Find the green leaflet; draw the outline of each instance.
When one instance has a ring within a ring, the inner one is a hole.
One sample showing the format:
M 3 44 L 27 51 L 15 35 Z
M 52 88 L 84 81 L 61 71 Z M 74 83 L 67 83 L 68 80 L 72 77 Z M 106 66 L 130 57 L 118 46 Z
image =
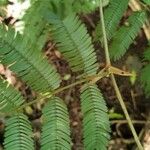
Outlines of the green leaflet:
M 96 62 L 97 61 L 96 56 L 91 40 L 91 38 L 87 32 L 86 28 L 85 27 L 81 22 L 77 16 L 73 14 L 69 15 L 66 19 L 62 20 L 58 17 L 49 13 L 50 15 L 46 18 L 52 26 L 52 29 L 51 34 L 53 39 L 57 46 L 59 50 L 64 56 L 65 58 L 69 63 L 73 71 L 84 71 L 84 73 L 88 75 L 96 73 L 98 66 Z
M 8 112 L 8 109 L 10 113 L 11 110 L 14 110 L 20 106 L 24 103 L 24 100 L 20 93 L 11 86 L 11 85 L 7 87 L 7 83 L 3 81 L 2 80 L 1 78 L 0 81 L 0 112 Z
M 141 0 L 148 5 L 150 5 L 150 0 Z
M 44 3 L 43 0 L 32 0 L 30 8 L 28 9 L 22 20 L 23 21 L 25 22 L 24 35 L 24 37 L 27 41 L 28 39 L 30 43 L 35 45 L 37 48 L 37 50 L 41 51 L 48 38 L 49 34 L 49 26 L 45 20 L 43 19 L 48 12 L 50 11 L 56 14 L 62 18 L 63 18 L 69 13 L 67 12 L 72 12 L 72 8 L 71 3 L 67 0 L 44 0 Z M 70 5 L 70 7 L 67 6 Z
M 146 18 L 145 12 L 135 12 L 134 14 L 129 17 L 127 21 L 128 25 L 125 25 L 121 27 L 120 28 L 116 33 L 114 37 L 113 36 L 112 41 L 109 47 L 110 54 L 111 58 L 115 61 L 119 59 L 124 55 L 126 51 L 133 42 L 136 37 L 138 34 L 138 33 L 143 25 L 144 22 Z
M 69 121 L 69 117 L 66 105 L 64 103 L 61 99 L 56 97 L 52 97 L 48 103 L 45 106 L 42 111 L 43 115 L 42 114 L 43 124 L 41 138 L 41 150 L 48 150 L 46 149 L 53 150 L 71 150 L 71 145 L 70 132 Z
M 142 70 L 141 73 L 141 81 L 144 88 L 145 92 L 147 95 L 148 96 L 150 96 L 150 62 L 149 64 L 150 60 L 150 48 L 147 48 L 147 49 L 144 54 L 144 59 L 149 62 L 148 63 Z
M 149 64 L 145 66 L 143 70 L 142 68 L 141 77 L 142 84 L 143 86 L 145 91 L 148 96 L 150 95 L 150 64 Z
M 106 105 L 106 104 L 100 91 L 97 87 L 96 85 L 87 85 L 82 89 L 81 94 L 81 110 L 83 114 L 83 128 L 84 144 L 84 148 L 87 150 L 106 150 L 110 136 L 109 134 L 110 130 L 110 125 L 108 116 L 107 112 L 108 112 Z
M 92 12 L 99 4 L 99 0 L 92 1 L 90 0 L 63 0 L 31 0 L 32 4 L 23 19 L 25 23 L 24 35 L 16 34 L 13 29 L 9 28 L 6 30 L 4 26 L 1 25 L 0 30 L 0 57 L 3 64 L 7 65 L 14 64 L 9 68 L 14 72 L 34 90 L 37 92 L 50 92 L 59 87 L 60 82 L 60 77 L 57 73 L 56 69 L 44 59 L 40 51 L 43 47 L 49 36 L 53 40 L 60 51 L 68 62 L 74 72 L 82 72 L 87 75 L 96 74 L 98 67 L 96 55 L 92 44 L 92 40 L 87 31 L 86 27 L 74 13 L 79 12 Z M 81 105 L 83 116 L 83 120 L 84 146 L 86 150 L 106 150 L 110 136 L 109 134 L 110 130 L 110 126 L 106 104 L 100 91 L 96 85 L 86 85 L 81 92 Z M 69 117 L 66 105 L 64 103 L 59 97 L 51 97 L 42 110 L 42 120 L 41 147 L 42 150 L 50 149 L 54 150 L 58 149 L 71 150 L 71 143 L 69 121 Z M 23 114 L 17 114 L 7 120 L 6 127 L 4 146 L 6 150 L 20 149 L 25 150 L 25 149 L 34 150 L 32 137 L 33 135 L 30 123 Z M 110 13 L 105 13 L 106 18 L 107 34 L 109 41 L 116 30 L 121 17 L 127 7 L 128 0 L 122 0 L 122 4 L 117 0 L 113 0 L 108 8 L 114 10 Z M 0 93 L 3 99 L 0 99 L 0 107 L 7 105 L 9 110 L 11 106 L 15 108 L 20 106 L 24 101 L 20 95 L 13 88 L 9 87 L 6 89 L 6 84 L 0 82 Z M 8 98 L 8 101 L 4 100 Z M 8 102 L 11 102 L 10 106 Z M 8 88 L 10 91 L 7 92 Z M 116 16 L 112 15 L 116 14 Z
M 23 21 L 25 22 L 24 34 L 24 38 L 30 42 L 31 44 L 35 44 L 36 48 L 36 49 L 40 51 L 43 47 L 48 37 L 49 33 L 49 27 L 46 21 L 43 19 L 49 11 L 50 11 L 57 15 L 61 18 L 63 19 L 64 18 L 69 14 L 74 13 L 86 12 L 90 12 L 98 7 L 99 3 L 99 0 L 83 0 L 85 1 L 79 0 L 75 0 L 77 1 L 71 0 L 44 0 L 44 3 L 43 0 L 34 0 L 32 1 L 31 2 L 31 6 L 27 11 L 22 20 Z M 107 5 L 108 1 L 105 0 L 104 5 Z
M 31 44 L 27 42 L 29 40 L 25 41 L 23 36 L 18 34 L 15 37 L 15 33 L 13 29 L 9 28 L 7 32 L 4 27 L 1 24 L 0 29 L 1 34 L 0 37 L 0 51 L 1 61 L 4 65 L 8 65 L 13 64 L 10 68 L 15 73 L 35 90 L 41 92 L 45 92 L 53 90 L 59 87 L 60 79 L 59 75 L 57 73 L 55 68 L 44 59 L 41 53 L 34 48 L 34 45 L 29 45 Z
M 107 37 L 108 41 L 112 38 L 114 34 L 117 29 L 119 22 L 128 6 L 128 4 L 129 0 L 121 0 L 121 3 L 120 0 L 110 0 L 109 6 L 104 10 L 104 16 L 106 32 Z M 95 38 L 96 40 L 100 40 L 102 44 L 103 40 L 103 34 L 101 24 L 101 23 L 100 21 L 96 27 L 95 32 L 96 36 Z
M 99 7 L 99 0 L 72 0 L 72 4 L 72 5 L 74 12 L 79 13 L 92 13 L 90 12 L 97 10 L 95 9 Z M 110 0 L 102 0 L 103 6 L 103 7 L 108 5 L 109 1 Z M 70 1 L 71 1 L 71 0 L 68 0 Z
M 24 114 L 17 114 L 7 119 L 6 124 L 5 132 L 4 137 L 5 137 L 4 142 L 4 149 L 7 150 L 34 150 L 34 142 L 32 138 L 33 136 L 31 125 L 27 118 Z
M 48 28 L 47 24 L 43 19 L 46 12 L 47 14 L 47 11 L 51 10 L 50 0 L 44 0 L 44 3 L 43 0 L 34 0 L 24 16 L 22 20 L 23 21 L 25 22 L 25 27 L 23 32 L 25 40 L 29 42 L 30 42 L 31 46 L 33 43 L 36 47 L 36 50 L 39 51 L 43 48 L 48 36 Z
M 33 0 L 31 4 L 31 6 L 27 11 L 22 20 L 23 21 L 25 22 L 24 36 L 31 42 L 31 44 L 36 43 L 37 49 L 37 50 L 41 50 L 43 47 L 49 35 L 49 27 L 46 20 L 43 19 L 48 12 L 50 11 L 56 14 L 62 18 L 66 17 L 70 11 L 71 14 L 73 12 L 72 3 L 70 0 L 44 0 L 44 3 L 43 0 Z M 69 4 L 69 8 L 68 6 Z
M 8 4 L 8 0 L 1 0 L 0 2 L 0 6 L 3 6 Z

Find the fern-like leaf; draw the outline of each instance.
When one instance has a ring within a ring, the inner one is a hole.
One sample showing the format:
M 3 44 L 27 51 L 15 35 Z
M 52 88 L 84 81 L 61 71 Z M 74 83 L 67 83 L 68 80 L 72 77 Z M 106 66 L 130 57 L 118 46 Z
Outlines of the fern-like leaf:
M 109 119 L 108 117 L 106 104 L 100 91 L 97 87 L 96 85 L 88 85 L 84 87 L 81 92 L 81 108 L 83 115 L 83 124 L 84 142 L 84 146 L 86 150 L 105 150 L 108 144 L 109 138 L 110 126 Z
M 33 136 L 32 129 L 30 123 L 25 115 L 21 114 L 15 114 L 14 116 L 10 118 L 6 121 L 6 125 L 4 137 L 4 149 L 7 150 L 34 150 L 34 143 L 32 137 Z
M 73 15 L 69 15 L 66 19 L 62 20 L 58 17 L 54 15 L 50 15 L 50 17 L 47 17 L 47 18 L 52 25 L 52 31 L 51 31 L 53 39 L 56 43 L 60 51 L 69 62 L 70 65 L 74 72 L 75 71 L 85 71 L 83 72 L 89 75 L 90 74 L 95 74 L 97 70 L 98 67 L 96 61 L 96 55 L 92 44 L 91 39 L 85 27 L 81 22 L 78 17 L 72 14 Z
M 27 38 L 31 44 L 35 44 L 36 43 L 37 50 L 41 51 L 47 39 L 48 34 L 47 29 L 47 25 L 45 21 L 44 23 L 43 17 L 46 12 L 50 10 L 50 1 L 52 0 L 44 0 L 44 3 L 43 0 L 34 0 L 34 1 L 30 7 L 26 12 L 22 20 L 23 21 L 25 22 L 24 33 L 24 37 L 27 41 Z
M 144 88 L 145 92 L 149 97 L 150 95 L 150 48 L 149 48 L 145 51 L 144 55 L 144 59 L 149 62 L 148 63 L 142 70 L 141 73 L 141 81 Z
M 42 118 L 43 120 L 43 124 L 41 138 L 41 150 L 69 150 L 71 149 L 70 130 L 69 123 L 69 119 L 67 110 L 66 106 L 63 101 L 59 98 L 55 97 L 53 97 L 46 105 L 43 109 L 43 114 Z
M 99 0 L 91 0 L 93 1 L 89 0 L 72 0 L 72 3 L 73 10 L 78 13 L 92 13 L 90 12 L 97 10 L 95 9 L 99 7 Z M 107 5 L 109 2 L 109 0 L 104 0 L 102 1 L 103 7 Z M 68 0 L 70 1 L 71 1 L 71 0 Z
M 8 65 L 13 64 L 10 68 L 13 72 L 17 73 L 19 77 L 20 77 L 31 86 L 34 90 L 42 92 L 49 91 L 56 89 L 59 85 L 60 81 L 59 75 L 57 73 L 55 68 L 46 61 L 43 57 L 41 53 L 34 48 L 34 45 L 29 45 L 31 44 L 26 41 L 23 39 L 25 38 L 18 34 L 15 37 L 15 33 L 14 30 L 10 29 L 7 32 L 4 28 L 4 26 L 0 26 L 0 33 L 1 31 L 0 38 L 1 42 L 0 43 L 0 52 L 1 60 L 3 64 Z
M 115 32 L 116 31 L 121 18 L 123 15 L 128 6 L 128 4 L 129 0 L 121 0 L 121 3 L 120 0 L 110 0 L 110 2 L 108 8 L 105 9 L 104 13 L 104 17 L 105 23 L 106 33 L 108 41 L 112 38 Z M 102 29 L 101 22 L 99 22 L 95 30 L 96 35 L 96 39 L 101 41 L 102 43 L 103 35 Z
M 48 37 L 49 31 L 48 33 L 49 27 L 47 23 L 46 20 L 43 19 L 48 12 L 51 11 L 56 14 L 62 18 L 63 18 L 68 15 L 68 13 L 73 11 L 72 6 L 72 2 L 69 0 L 43 0 L 33 0 L 31 5 L 29 9 L 27 11 L 22 20 L 23 21 L 25 22 L 24 34 L 27 39 L 32 43 L 36 43 L 38 50 L 42 50 L 41 49 L 45 43 Z
M 1 79 L 0 80 L 0 111 L 3 112 L 1 111 L 6 112 L 8 112 L 8 110 L 11 111 L 11 110 L 15 110 L 15 108 L 17 108 L 24 103 L 24 100 L 21 94 L 11 86 L 11 85 L 7 87 L 7 83 L 5 82 Z
M 126 51 L 133 42 L 141 28 L 146 18 L 145 12 L 136 12 L 132 15 L 131 15 L 127 21 L 128 23 L 128 25 L 125 25 L 120 28 L 116 33 L 112 40 L 112 44 L 111 42 L 109 49 L 111 58 L 116 61 L 117 60 L 121 58 L 125 53 Z

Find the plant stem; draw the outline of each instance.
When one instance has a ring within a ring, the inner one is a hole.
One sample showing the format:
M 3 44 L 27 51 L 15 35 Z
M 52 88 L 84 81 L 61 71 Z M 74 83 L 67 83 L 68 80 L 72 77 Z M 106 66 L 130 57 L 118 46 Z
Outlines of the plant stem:
M 44 95 L 40 94 L 37 99 L 34 100 L 21 106 L 18 110 L 20 111 L 21 110 L 28 106 L 29 106 L 41 100 L 42 99 L 44 100 L 49 98 L 52 97 L 52 96 L 64 91 L 65 90 L 73 87 L 77 85 L 81 84 L 85 82 L 89 82 L 89 84 L 94 84 L 98 81 L 104 77 L 108 77 L 107 76 L 111 74 L 109 73 L 115 73 L 122 76 L 122 74 L 120 74 L 120 72 L 124 71 L 117 68 L 111 66 L 110 68 L 110 69 L 107 67 L 104 68 L 99 71 L 98 74 L 89 76 L 81 76 L 83 77 L 79 80 L 71 84 L 57 89 L 51 93 L 50 93 L 46 95 Z M 123 75 L 125 76 L 130 76 L 130 74 L 126 72 L 125 71 Z M 113 71 L 111 68 L 116 68 L 113 70 L 117 70 L 118 71 Z
M 117 84 L 113 73 L 110 73 L 110 76 L 115 90 L 116 94 L 121 106 L 126 118 L 128 122 L 128 124 L 130 128 L 133 135 L 135 141 L 139 149 L 139 150 L 143 150 L 143 148 L 140 142 L 136 132 L 132 123 L 131 119 L 129 115 L 126 107 L 121 94 Z M 107 38 L 106 33 L 105 25 L 104 20 L 103 9 L 102 4 L 102 0 L 98 1 L 100 2 L 100 13 L 102 26 L 103 36 L 104 41 L 104 45 L 106 60 L 106 64 L 109 65 L 111 64 L 109 53 L 108 46 Z
M 57 94 L 65 90 L 73 87 L 82 83 L 86 82 L 87 80 L 88 79 L 84 79 L 80 80 L 71 84 L 61 88 L 57 89 L 53 92 L 46 96 L 43 96 L 41 95 L 36 99 L 21 106 L 21 108 L 20 106 L 18 110 L 20 111 L 21 110 L 28 106 L 29 106 L 41 100 L 42 98 L 44 100 L 49 98 L 56 94 Z
M 104 19 L 103 10 L 102 4 L 102 0 L 98 1 L 100 2 L 99 6 L 100 5 L 99 9 L 100 8 L 99 10 L 100 12 L 101 23 L 102 27 L 103 35 L 104 47 L 106 59 L 106 65 L 109 66 L 111 65 L 110 57 L 109 54 L 108 45 L 106 32 Z
M 121 94 L 117 84 L 115 78 L 113 74 L 110 75 L 116 94 L 121 106 L 125 116 L 128 122 L 128 124 L 130 128 L 136 143 L 139 149 L 139 150 L 143 150 L 143 148 L 140 142 L 136 132 L 134 128 L 133 124 L 127 110 L 125 105 Z
M 24 108 L 33 104 L 41 100 L 42 99 L 44 100 L 49 98 L 52 97 L 52 96 L 57 94 L 63 91 L 73 87 L 77 85 L 81 84 L 85 82 L 92 81 L 89 83 L 93 84 L 95 83 L 102 78 L 108 75 L 108 74 L 109 73 L 105 72 L 105 68 L 101 70 L 98 74 L 94 75 L 88 76 L 82 79 L 71 84 L 64 87 L 59 88 L 54 91 L 51 93 L 45 96 L 46 95 L 41 95 L 36 99 L 23 105 L 18 108 L 18 111 L 20 111 L 24 109 Z

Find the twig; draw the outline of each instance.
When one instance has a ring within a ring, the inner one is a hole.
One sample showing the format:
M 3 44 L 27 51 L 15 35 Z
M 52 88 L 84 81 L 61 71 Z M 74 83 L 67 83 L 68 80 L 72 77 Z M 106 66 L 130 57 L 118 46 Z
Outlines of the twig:
M 140 150 L 144 150 L 140 142 L 136 132 L 133 125 L 130 117 L 128 113 L 127 109 L 125 105 L 121 94 L 117 84 L 115 78 L 113 74 L 111 74 L 111 79 L 115 90 L 116 94 L 121 106 L 126 118 L 128 122 L 128 124 L 130 128 L 136 143 L 139 149 Z
M 83 83 L 91 81 L 89 82 L 92 83 L 92 84 L 97 82 L 97 81 L 106 76 L 110 73 L 104 71 L 106 70 L 105 68 L 101 70 L 98 74 L 94 75 L 88 76 L 75 82 L 71 84 L 57 89 L 50 93 L 46 95 L 44 95 L 40 94 L 37 99 L 34 100 L 23 105 L 18 108 L 18 111 L 20 111 L 27 107 L 28 106 L 29 106 L 41 100 L 41 99 L 44 100 L 49 98 L 59 93 L 64 91 L 65 90 L 75 87 L 75 86 Z M 97 79 L 98 77 L 98 80 Z
M 139 150 L 143 150 L 143 148 L 140 142 L 136 132 L 133 125 L 130 117 L 128 113 L 127 109 L 125 105 L 121 94 L 115 79 L 114 74 L 111 73 L 110 76 L 115 90 L 116 94 L 121 106 L 127 120 L 132 133 L 136 143 L 139 149 Z M 105 51 L 106 61 L 107 65 L 110 65 L 111 64 L 109 54 L 108 45 L 107 41 L 106 32 L 104 20 L 103 9 L 102 4 L 102 0 L 98 1 L 100 2 L 100 14 L 102 26 L 103 35 L 104 37 L 103 36 L 104 40 L 104 45 Z
M 105 26 L 104 17 L 103 13 L 102 0 L 98 1 L 101 3 L 99 5 L 101 6 L 99 8 L 101 20 L 103 34 L 104 46 L 104 47 L 106 59 L 106 66 L 110 66 L 111 64 L 109 53 L 108 46 L 107 38 Z
M 131 95 L 131 99 L 133 104 L 134 110 L 137 110 L 136 100 L 135 99 L 135 95 L 133 89 L 130 90 Z
M 113 120 L 112 119 L 111 124 L 116 124 L 117 123 L 121 124 L 125 124 L 129 122 L 126 120 Z M 132 123 L 137 124 L 145 124 L 147 122 L 143 120 L 132 120 Z M 150 124 L 150 120 L 148 123 Z
M 135 142 L 133 138 L 128 139 L 120 138 L 115 138 L 115 140 L 114 139 L 112 140 L 113 142 L 110 141 L 110 146 L 112 142 L 112 146 L 114 143 L 114 141 L 119 141 L 123 142 L 125 144 L 130 145 L 128 144 L 133 144 Z

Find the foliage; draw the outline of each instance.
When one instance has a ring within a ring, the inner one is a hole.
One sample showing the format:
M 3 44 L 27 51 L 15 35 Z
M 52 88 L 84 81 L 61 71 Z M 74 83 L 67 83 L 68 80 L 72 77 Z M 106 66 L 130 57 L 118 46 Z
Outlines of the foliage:
M 0 60 L 3 65 L 7 66 L 24 82 L 42 98 L 44 97 L 48 101 L 43 108 L 41 117 L 42 123 L 42 128 L 40 144 L 42 150 L 53 149 L 71 149 L 71 141 L 70 134 L 71 130 L 69 126 L 69 116 L 67 107 L 63 100 L 54 96 L 65 87 L 60 87 L 61 79 L 61 75 L 57 73 L 55 66 L 48 62 L 42 51 L 45 44 L 49 39 L 55 43 L 57 48 L 69 65 L 73 72 L 86 76 L 96 75 L 98 71 L 98 64 L 92 40 L 85 25 L 82 23 L 78 14 L 93 12 L 99 5 L 99 0 L 92 1 L 88 0 L 43 0 L 31 0 L 31 5 L 22 19 L 24 21 L 25 25 L 23 34 L 16 32 L 12 26 L 7 26 L 2 23 L 0 25 Z M 107 107 L 101 92 L 96 85 L 90 82 L 86 81 L 86 84 L 81 86 L 81 93 L 80 97 L 81 101 L 81 107 L 83 118 L 83 138 L 84 148 L 87 150 L 98 149 L 96 150 L 106 149 L 110 138 L 110 126 Z M 8 88 L 4 78 L 2 77 L 0 81 L 0 111 L 10 113 L 8 118 L 6 118 L 6 122 L 4 146 L 5 149 L 25 149 L 34 150 L 33 135 L 30 122 L 21 109 L 21 113 L 19 108 L 25 108 L 26 105 L 31 104 L 26 102 L 20 92 L 10 85 Z M 119 25 L 120 21 L 128 6 L 129 0 L 110 0 L 110 4 L 109 1 L 103 1 L 103 6 L 107 6 L 104 13 L 107 38 L 109 42 L 109 47 L 112 60 L 117 60 L 124 55 L 126 51 L 133 42 L 141 28 L 146 17 L 145 12 L 136 12 L 129 16 L 128 20 L 120 28 Z M 147 92 L 150 88 L 150 80 L 148 76 L 149 69 L 150 67 L 146 67 L 143 71 L 143 76 L 142 81 Z M 101 42 L 101 47 L 103 40 L 102 30 L 99 22 L 96 28 L 96 40 Z M 144 55 L 150 60 L 149 52 Z
M 127 8 L 129 0 L 122 0 L 121 4 L 119 0 L 113 1 L 114 0 L 110 0 L 110 4 L 109 6 L 104 13 L 105 24 L 107 37 L 108 41 L 110 41 L 109 46 L 110 55 L 112 59 L 113 60 L 115 61 L 121 58 L 137 36 L 142 26 L 145 21 L 146 17 L 146 15 L 144 11 L 139 12 L 135 12 L 126 20 L 125 24 L 120 27 L 118 27 L 118 25 L 122 16 Z M 98 23 L 98 24 L 95 31 L 96 33 L 96 35 L 95 39 L 100 41 L 101 43 L 103 40 L 102 29 L 100 23 Z
M 113 60 L 117 60 L 121 58 L 125 53 L 126 51 L 133 42 L 133 41 L 137 35 L 140 30 L 140 29 L 142 26 L 146 17 L 145 18 L 145 13 L 143 12 L 136 12 L 131 16 L 129 17 L 127 21 L 127 25 L 125 25 L 121 27 L 120 28 L 116 33 L 112 40 L 112 41 L 109 48 L 110 54 L 113 59 Z
M 49 27 L 43 19 L 47 13 L 51 11 L 52 12 L 54 13 L 62 19 L 66 17 L 69 14 L 73 13 L 90 12 L 94 10 L 95 10 L 99 3 L 99 0 L 62 0 L 44 0 L 44 2 L 43 4 L 43 0 L 32 0 L 32 4 L 25 16 L 23 18 L 24 23 L 25 21 L 25 26 L 24 33 L 28 39 L 34 43 L 36 43 L 37 41 L 38 46 L 38 50 L 40 45 L 40 49 L 41 49 L 45 42 L 47 38 L 48 34 Z M 105 0 L 103 3 L 104 6 L 108 4 L 108 0 L 107 1 Z M 30 32 L 32 29 L 32 33 Z M 33 18 L 34 15 L 34 20 Z
M 96 9 L 99 5 L 99 0 L 72 0 L 72 5 L 75 12 L 89 13 L 95 10 L 95 7 Z M 110 0 L 103 0 L 102 3 L 103 3 L 103 7 L 108 5 L 109 1 Z
M 81 108 L 84 117 L 83 120 L 84 146 L 86 150 L 96 149 L 98 150 L 102 149 L 105 150 L 107 146 L 109 139 L 109 134 L 110 130 L 109 123 L 109 119 L 107 113 L 108 110 L 107 109 L 104 99 L 96 85 L 85 85 L 81 92 Z
M 4 149 L 7 150 L 13 149 L 16 150 L 34 150 L 34 146 L 33 137 L 32 139 L 33 135 L 31 125 L 29 121 L 25 115 L 21 114 L 15 114 L 15 115 L 8 119 L 6 123 L 5 134 Z
M 110 2 L 109 6 L 105 9 L 104 14 L 105 24 L 107 37 L 108 41 L 112 38 L 115 33 L 115 31 L 116 31 L 121 18 L 122 18 L 123 15 L 128 6 L 128 4 L 129 0 L 122 0 L 122 2 L 119 1 L 121 0 L 110 0 Z M 99 22 L 95 30 L 96 36 L 95 38 L 98 40 L 100 40 L 102 44 L 103 35 L 102 31 L 101 22 Z
M 48 35 L 50 34 L 52 39 L 56 42 L 56 45 L 69 63 L 72 70 L 76 72 L 83 71 L 83 73 L 88 75 L 92 74 L 96 74 L 98 68 L 97 64 L 96 55 L 92 43 L 91 38 L 87 32 L 86 28 L 79 19 L 74 13 L 68 16 L 63 15 L 62 17 L 59 12 L 62 5 L 62 3 L 58 4 L 59 1 L 43 1 L 39 0 L 37 1 L 33 1 L 31 7 L 27 11 L 23 19 L 25 23 L 24 33 L 22 34 L 16 33 L 12 27 L 6 27 L 5 25 L 1 25 L 0 31 L 1 29 L 0 40 L 1 38 L 0 48 L 1 62 L 6 66 L 10 65 L 9 69 L 16 73 L 18 77 L 24 81 L 34 90 L 41 93 L 45 94 L 50 91 L 52 92 L 59 87 L 60 78 L 54 67 L 50 64 L 47 61 L 42 55 L 41 50 L 45 43 Z M 41 149 L 46 149 L 49 147 L 56 149 L 71 149 L 71 145 L 69 123 L 69 119 L 67 109 L 63 101 L 58 98 L 54 97 L 46 105 L 43 109 L 43 114 L 42 116 L 43 122 L 41 142 Z M 14 118 L 13 116 L 8 119 L 8 123 L 6 126 L 6 133 L 4 145 L 9 148 L 9 142 L 8 132 L 13 133 L 12 129 L 13 125 L 21 128 L 16 129 L 16 133 L 14 133 L 14 142 L 18 143 L 19 138 L 23 138 L 26 136 L 21 137 L 20 133 L 28 130 L 25 128 L 29 126 L 23 122 L 22 117 L 15 116 Z M 8 91 L 10 95 L 4 99 L 1 99 L 2 103 L 7 102 L 9 107 L 13 104 L 8 103 L 9 98 L 13 97 L 13 94 L 19 94 L 17 93 Z M 22 143 L 26 145 L 21 145 L 22 146 L 28 149 L 33 149 L 26 143 Z M 109 122 L 105 123 L 101 122 L 101 126 L 109 126 Z M 16 143 L 15 149 L 19 149 L 20 145 Z M 1 93 L 7 94 L 4 87 Z M 12 128 L 9 122 L 13 119 Z M 16 101 L 17 105 L 18 106 L 23 104 Z M 54 4 L 57 4 L 57 8 L 54 7 Z M 99 132 L 99 127 L 95 131 Z M 105 138 L 102 134 L 101 139 Z M 34 14 L 35 18 L 31 19 Z M 95 107 L 91 107 L 94 111 Z M 15 98 L 11 100 L 14 102 Z M 103 144 L 106 146 L 107 142 Z M 101 104 L 100 101 L 96 102 Z M 13 90 L 12 86 L 10 90 Z M 18 95 L 18 101 L 20 100 Z M 99 106 L 103 108 L 103 105 Z M 107 113 L 105 113 L 107 119 Z M 91 124 L 92 128 L 94 126 Z M 23 103 L 24 101 L 22 97 Z
M 43 118 L 43 124 L 41 138 L 41 150 L 47 150 L 50 146 L 51 148 L 52 149 L 61 149 L 70 150 L 71 148 L 70 130 L 69 123 L 69 117 L 68 112 L 66 106 L 63 101 L 60 98 L 54 97 L 53 96 L 43 109 L 43 115 L 42 120 Z
M 9 109 L 9 111 L 14 110 L 24 103 L 24 100 L 21 94 L 22 93 L 20 93 L 10 85 L 7 88 L 7 83 L 3 81 L 2 80 L 1 78 L 0 81 L 0 97 L 1 95 L 0 102 L 0 108 L 1 112 L 7 112 Z
M 48 17 L 50 23 L 53 25 L 51 33 L 53 38 L 61 53 L 65 55 L 63 56 L 68 60 L 73 71 L 82 71 L 83 69 L 84 73 L 85 73 L 89 75 L 91 74 L 95 74 L 97 70 L 96 55 L 95 55 L 93 46 L 91 40 L 90 36 L 87 33 L 87 31 L 85 27 L 79 20 L 79 18 L 72 14 L 67 17 L 62 21 L 62 20 L 52 15 L 49 16 L 51 17 Z
M 0 6 L 3 6 L 8 4 L 8 0 L 1 0 L 0 2 Z
M 5 65 L 14 64 L 9 68 L 13 71 L 18 74 L 18 76 L 28 83 L 34 90 L 42 92 L 46 91 L 50 91 L 55 89 L 59 86 L 60 80 L 59 76 L 56 71 L 56 69 L 45 60 L 40 52 L 35 49 L 34 45 L 28 41 L 27 41 L 19 33 L 15 35 L 15 31 L 9 27 L 7 32 L 4 25 L 3 27 L 1 24 L 0 29 L 1 34 L 0 37 L 1 40 L 0 47 L 1 62 Z M 39 82 L 34 82 L 37 81 Z
M 141 81 L 145 91 L 148 96 L 150 96 L 150 63 L 149 65 L 150 57 L 150 48 L 147 48 L 147 49 L 144 54 L 144 59 L 149 62 L 148 63 L 142 70 L 141 77 Z
M 149 5 L 150 5 L 150 0 L 142 0 L 143 2 Z

